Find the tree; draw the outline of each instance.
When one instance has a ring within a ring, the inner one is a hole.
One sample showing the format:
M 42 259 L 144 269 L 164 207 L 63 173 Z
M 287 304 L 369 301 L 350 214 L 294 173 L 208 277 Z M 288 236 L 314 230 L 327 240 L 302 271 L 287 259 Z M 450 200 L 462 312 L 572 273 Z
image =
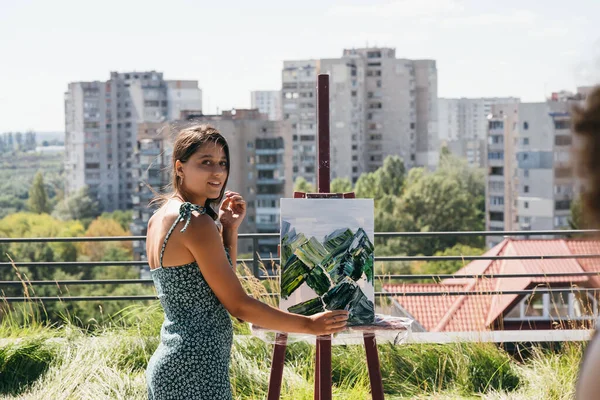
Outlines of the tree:
M 404 184 L 406 173 L 404 162 L 399 156 L 388 156 L 384 161 L 383 166 L 376 171 L 377 179 L 382 191 L 383 195 L 400 196 L 404 187 Z
M 583 213 L 581 199 L 582 198 L 578 197 L 573 199 L 570 206 L 570 210 L 569 225 L 571 229 L 575 230 L 584 229 Z
M 116 210 L 110 213 L 106 212 L 101 214 L 100 218 L 112 219 L 119 223 L 124 230 L 129 230 L 130 225 L 132 222 L 133 210 Z
M 397 156 L 388 156 L 384 161 L 383 165 L 374 172 L 361 174 L 356 183 L 355 190 L 357 198 L 374 198 L 376 201 L 387 195 L 395 197 L 400 196 L 404 188 L 406 172 L 403 160 Z
M 87 186 L 82 188 L 70 196 L 60 201 L 57 205 L 52 215 L 56 218 L 63 220 L 82 220 L 96 217 L 99 213 L 99 206 L 98 202 L 90 197 Z
M 5 254 L 9 255 L 15 262 L 21 273 L 32 280 L 45 279 L 52 279 L 57 268 L 37 267 L 19 267 L 21 262 L 77 261 L 77 246 L 73 243 L 62 242 L 60 243 L 11 243 L 0 255 L 0 261 L 9 261 Z M 47 214 L 22 213 L 11 214 L 0 221 L 0 235 L 6 237 L 19 237 L 23 238 L 34 237 L 62 237 L 81 236 L 84 231 L 82 225 L 76 221 L 63 222 L 55 219 Z M 11 268 L 0 272 L 0 279 L 5 280 L 15 280 L 14 272 Z M 43 288 L 35 288 L 39 292 Z
M 95 261 L 118 261 L 131 260 L 132 250 L 132 246 L 131 242 L 84 242 L 81 246 L 80 254 L 87 259 Z M 105 218 L 96 218 L 90 225 L 85 233 L 85 237 L 120 236 L 128 236 L 129 232 L 121 227 L 121 226 L 116 220 Z
M 485 219 L 485 171 L 481 168 L 476 168 L 469 166 L 466 160 L 452 155 L 449 151 L 443 152 L 440 157 L 440 162 L 436 173 L 455 181 L 464 190 L 473 195 L 473 200 L 476 205 L 478 216 L 483 222 Z
M 356 197 L 361 198 L 370 198 L 377 199 L 381 197 L 380 186 L 379 188 L 377 176 L 374 172 L 360 174 L 355 186 L 355 191 Z
M 45 213 L 49 213 L 49 205 L 47 193 L 44 185 L 44 181 L 43 176 L 40 170 L 35 176 L 33 183 L 29 191 L 29 195 L 28 204 L 29 210 L 35 213 L 40 214 Z
M 395 204 L 393 217 L 397 220 L 399 230 L 406 232 L 461 231 L 484 230 L 484 221 L 481 217 L 472 193 L 467 192 L 459 183 L 456 178 L 452 179 L 444 173 L 431 173 L 422 175 L 407 186 L 402 196 Z M 481 248 L 484 242 L 478 237 L 448 236 L 435 237 L 395 239 L 397 253 L 414 255 L 418 254 L 431 255 L 437 251 L 462 243 Z
M 330 189 L 332 193 L 347 193 L 352 191 L 352 185 L 351 181 L 347 178 L 336 178 L 332 180 L 330 185 Z
M 315 189 L 313 185 L 309 184 L 303 177 L 298 177 L 295 182 L 294 185 L 294 191 L 299 192 L 310 193 L 314 193 Z
M 454 261 L 430 261 L 423 263 L 418 263 L 414 264 L 410 271 L 414 274 L 452 274 L 467 265 L 471 261 L 459 260 Z M 435 252 L 434 256 L 460 256 L 481 255 L 485 253 L 485 249 L 472 247 L 460 243 L 441 251 Z

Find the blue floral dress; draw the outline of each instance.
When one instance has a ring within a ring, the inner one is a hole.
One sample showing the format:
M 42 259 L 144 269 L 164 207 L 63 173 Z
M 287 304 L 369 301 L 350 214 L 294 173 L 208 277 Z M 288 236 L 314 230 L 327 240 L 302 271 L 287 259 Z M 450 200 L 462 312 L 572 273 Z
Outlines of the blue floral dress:
M 206 209 L 190 203 L 183 203 L 180 208 L 180 214 L 167 234 L 161 249 L 159 267 L 151 271 L 152 276 L 165 316 L 160 335 L 161 342 L 149 362 L 146 372 L 149 400 L 171 400 L 208 399 L 213 400 L 232 399 L 229 375 L 229 367 L 233 335 L 231 320 L 229 314 L 206 282 L 196 262 L 174 267 L 163 268 L 163 255 L 168 239 L 179 222 L 186 221 L 181 233 L 189 226 L 193 210 L 203 214 Z

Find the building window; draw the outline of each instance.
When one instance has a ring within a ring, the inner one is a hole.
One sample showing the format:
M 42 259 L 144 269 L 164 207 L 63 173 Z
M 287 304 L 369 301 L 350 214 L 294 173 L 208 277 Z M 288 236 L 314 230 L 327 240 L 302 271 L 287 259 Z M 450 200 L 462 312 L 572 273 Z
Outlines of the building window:
M 560 201 L 555 201 L 555 210 L 570 210 L 571 200 L 558 200 Z
M 504 158 L 504 152 L 489 152 L 488 155 L 488 159 L 491 160 L 503 160 Z
M 490 175 L 495 176 L 503 176 L 503 167 L 492 167 L 490 170 Z
M 488 142 L 490 145 L 495 144 L 502 144 L 503 142 L 503 136 L 501 135 L 491 135 L 488 140 Z
M 529 207 L 529 203 L 530 202 L 526 201 L 524 203 L 524 208 L 528 209 Z
M 555 136 L 555 145 L 560 146 L 566 146 L 571 145 L 572 142 L 571 137 L 572 136 L 564 135 L 559 135 Z
M 502 196 L 491 196 L 490 199 L 490 205 L 497 205 L 501 206 L 504 205 L 504 197 Z
M 524 177 L 527 178 L 529 177 L 529 171 L 530 170 L 526 169 L 524 171 Z
M 529 126 L 528 122 L 525 121 L 523 124 L 523 126 L 524 130 L 528 130 Z
M 554 221 L 555 227 L 568 227 L 569 225 L 569 217 L 567 216 L 556 216 Z
M 528 185 L 524 185 L 524 193 L 529 193 L 529 187 Z
M 529 145 L 529 139 L 528 137 L 524 137 L 522 140 L 522 144 L 525 145 Z
M 519 303 L 504 316 L 505 321 L 516 320 L 555 320 L 594 319 L 598 314 L 598 308 L 596 300 L 589 294 L 582 292 L 554 292 L 550 293 L 544 291 L 524 296 Z
M 502 212 L 491 212 L 489 213 L 490 219 L 490 221 L 498 221 L 503 222 L 504 220 L 504 213 Z
M 503 129 L 503 121 L 489 121 L 489 129 L 492 130 L 499 129 Z

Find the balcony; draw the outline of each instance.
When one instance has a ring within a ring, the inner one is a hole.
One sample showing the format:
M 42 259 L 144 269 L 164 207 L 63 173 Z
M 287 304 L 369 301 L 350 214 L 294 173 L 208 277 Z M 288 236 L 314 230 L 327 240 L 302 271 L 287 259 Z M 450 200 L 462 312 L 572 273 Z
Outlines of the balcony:
M 285 179 L 281 178 L 258 178 L 257 180 L 257 184 L 274 185 L 276 185 L 281 184 L 281 185 L 285 184 Z
M 161 154 L 162 152 L 160 148 L 143 148 L 139 150 L 138 151 L 137 153 L 142 156 L 157 156 Z
M 262 163 L 260 164 L 256 164 L 256 169 L 260 171 L 261 170 L 275 170 L 282 169 L 283 167 L 283 165 L 279 163 L 272 163 L 268 164 Z
M 281 148 L 264 148 L 262 149 L 256 149 L 255 151 L 256 155 L 274 155 L 283 154 L 285 153 L 285 149 Z

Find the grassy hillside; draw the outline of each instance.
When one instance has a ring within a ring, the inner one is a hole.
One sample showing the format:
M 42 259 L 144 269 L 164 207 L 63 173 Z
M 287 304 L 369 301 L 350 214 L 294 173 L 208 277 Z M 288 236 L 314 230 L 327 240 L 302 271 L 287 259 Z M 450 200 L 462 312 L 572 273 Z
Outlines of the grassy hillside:
M 135 306 L 124 310 L 105 326 L 84 330 L 66 321 L 61 327 L 44 326 L 38 323 L 35 315 L 6 315 L 0 323 L 0 390 L 0 399 L 145 399 L 146 395 L 144 371 L 148 360 L 157 346 L 162 314 L 161 307 L 157 303 L 149 307 Z M 468 344 L 432 345 L 415 344 L 381 345 L 379 349 L 385 392 L 389 398 L 424 398 L 449 399 L 478 398 L 501 399 L 571 399 L 582 348 L 579 344 L 566 345 L 558 352 L 533 348 L 533 355 L 524 363 L 519 363 L 493 344 Z M 247 326 L 235 322 L 237 336 L 232 354 L 231 381 L 236 399 L 260 399 L 266 396 L 272 347 L 247 334 Z M 369 385 L 363 346 L 333 346 L 333 391 L 336 399 L 369 399 Z M 312 399 L 314 346 L 304 343 L 293 343 L 287 348 L 282 399 Z M 19 326 L 18 321 L 27 320 L 27 324 Z M 28 313 L 26 306 L 18 312 Z

